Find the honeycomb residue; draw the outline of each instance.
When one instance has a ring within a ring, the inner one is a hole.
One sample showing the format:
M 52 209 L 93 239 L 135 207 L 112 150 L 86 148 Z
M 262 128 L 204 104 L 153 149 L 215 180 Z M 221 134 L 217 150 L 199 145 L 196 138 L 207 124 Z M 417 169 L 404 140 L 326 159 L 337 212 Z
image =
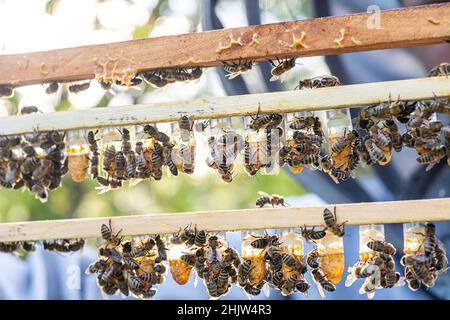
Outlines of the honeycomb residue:
M 233 36 L 233 34 L 230 34 L 229 37 L 230 40 L 227 45 L 223 45 L 222 41 L 221 43 L 220 41 L 219 46 L 217 50 L 216 49 L 216 53 L 221 53 L 225 50 L 229 49 L 235 46 L 241 46 L 245 44 L 243 43 L 242 42 L 240 35 L 239 37 L 235 39 Z
M 137 71 L 133 66 L 133 62 L 128 58 L 124 57 L 121 53 L 118 57 L 112 57 L 106 54 L 106 57 L 97 58 L 93 59 L 96 66 L 95 75 L 95 79 L 100 82 L 109 83 L 113 83 L 117 81 L 129 87 L 133 85 L 132 80 L 136 77 Z

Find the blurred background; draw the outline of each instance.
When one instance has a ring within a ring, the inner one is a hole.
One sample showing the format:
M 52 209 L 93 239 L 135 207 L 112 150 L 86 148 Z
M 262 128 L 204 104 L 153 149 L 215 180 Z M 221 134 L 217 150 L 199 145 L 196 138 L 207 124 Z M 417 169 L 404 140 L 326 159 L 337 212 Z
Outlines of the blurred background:
M 448 197 L 450 190 L 450 168 L 443 162 L 427 172 L 415 162 L 415 153 L 405 150 L 393 156 L 393 161 L 387 166 L 361 170 L 355 179 L 336 184 L 324 174 L 305 170 L 297 176 L 283 170 L 279 175 L 260 175 L 250 178 L 240 170 L 232 184 L 224 184 L 214 172 L 197 166 L 194 176 L 164 177 L 161 181 L 145 182 L 133 187 L 98 195 L 93 181 L 76 184 L 67 176 L 61 188 L 51 193 L 49 201 L 43 205 L 29 193 L 0 189 L 0 222 L 93 217 L 171 212 L 252 208 L 260 190 L 285 196 L 289 204 L 296 205 Z M 441 1 L 386 1 L 230 0 L 83 0 L 79 1 L 69 0 L 0 0 L 0 55 L 144 38 L 250 25 L 381 10 Z M 106 92 L 93 80 L 88 90 L 75 94 L 60 89 L 56 95 L 46 95 L 42 84 L 18 88 L 11 99 L 0 99 L 0 116 L 14 115 L 23 106 L 36 105 L 43 112 L 84 109 L 134 104 L 273 91 L 292 90 L 300 79 L 330 73 L 339 77 L 344 84 L 404 79 L 425 76 L 432 66 L 450 60 L 449 45 L 436 45 L 424 47 L 376 51 L 325 57 L 301 58 L 283 83 L 268 81 L 271 67 L 269 63 L 261 63 L 250 72 L 230 81 L 224 77 L 223 70 L 214 68 L 206 70 L 199 81 L 172 85 L 156 90 L 148 86 L 128 89 L 114 86 L 112 91 Z M 95 248 L 87 246 L 81 253 L 64 256 L 40 250 L 24 258 L 0 253 L 0 299 L 101 299 L 102 295 L 96 285 L 94 276 L 84 276 L 84 270 L 95 258 Z M 412 293 L 405 287 L 379 291 L 374 299 L 450 299 L 449 275 L 443 274 L 432 289 Z M 167 282 L 160 287 L 156 299 L 208 299 L 202 284 L 195 288 L 192 280 L 183 287 L 177 287 L 168 275 Z M 358 227 L 349 227 L 345 238 L 346 266 L 352 266 L 358 259 Z M 358 293 L 358 285 L 346 289 L 342 282 L 333 294 L 328 294 L 325 299 L 367 299 Z M 387 240 L 402 248 L 402 225 L 390 225 L 386 227 Z M 449 223 L 438 223 L 438 234 L 444 243 L 450 244 Z M 241 289 L 234 288 L 224 299 L 247 299 Z M 295 294 L 286 298 L 272 291 L 270 299 L 305 299 L 303 295 Z M 238 233 L 229 233 L 229 242 L 236 248 L 240 247 Z M 321 298 L 313 286 L 307 299 Z M 262 294 L 257 299 L 266 299 Z

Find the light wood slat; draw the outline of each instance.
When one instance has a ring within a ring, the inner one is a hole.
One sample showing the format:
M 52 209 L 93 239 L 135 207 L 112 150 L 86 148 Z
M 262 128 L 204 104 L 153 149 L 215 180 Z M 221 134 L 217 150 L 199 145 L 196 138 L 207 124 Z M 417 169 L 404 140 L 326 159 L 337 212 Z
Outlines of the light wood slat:
M 448 42 L 450 38 L 450 3 L 426 6 L 405 8 L 380 12 L 379 20 L 382 28 L 368 28 L 378 18 L 371 13 L 366 13 L 322 18 L 246 27 L 136 40 L 31 53 L 24 53 L 0 56 L 0 84 L 15 86 L 40 83 L 53 80 L 62 81 L 70 81 L 93 78 L 98 69 L 96 61 L 101 63 L 109 61 L 108 70 L 111 71 L 115 63 L 130 70 L 140 70 L 188 66 L 221 66 L 223 61 L 238 60 L 239 58 L 259 61 L 281 57 L 329 55 L 360 51 L 434 44 Z M 220 50 L 230 44 L 230 37 L 238 41 L 228 49 Z M 302 32 L 305 36 L 302 46 L 293 40 L 301 38 Z
M 209 231 L 225 231 L 270 229 L 305 226 L 323 226 L 323 211 L 325 207 L 333 209 L 333 205 L 321 205 L 317 206 L 255 209 L 200 212 L 144 215 L 116 217 L 112 218 L 113 231 L 122 230 L 123 235 L 164 234 L 177 232 L 180 227 L 184 227 L 190 224 Z M 379 224 L 450 220 L 450 198 L 386 202 L 346 204 L 336 205 L 337 218 L 339 223 L 345 221 L 350 225 L 371 224 Z M 102 223 L 108 223 L 108 218 L 90 218 L 86 219 L 58 220 L 30 222 L 4 223 L 0 225 L 0 241 L 36 240 L 80 237 L 85 238 L 96 237 L 100 236 L 100 227 Z
M 180 101 L 105 108 L 98 108 L 80 111 L 71 111 L 47 113 L 38 113 L 29 115 L 0 118 L 0 135 L 7 135 L 31 132 L 37 128 L 41 131 L 123 126 L 141 124 L 176 121 L 185 114 L 195 119 L 218 118 L 237 116 L 253 115 L 257 113 L 259 103 L 261 112 L 279 112 L 286 113 L 290 112 L 338 109 L 368 105 L 390 100 L 389 99 L 390 94 L 393 99 L 399 97 L 404 100 L 416 100 L 433 98 L 434 96 L 443 97 L 450 96 L 450 78 L 442 77 L 434 77 L 353 85 L 307 90 L 301 90 L 223 97 L 209 98 L 187 101 Z

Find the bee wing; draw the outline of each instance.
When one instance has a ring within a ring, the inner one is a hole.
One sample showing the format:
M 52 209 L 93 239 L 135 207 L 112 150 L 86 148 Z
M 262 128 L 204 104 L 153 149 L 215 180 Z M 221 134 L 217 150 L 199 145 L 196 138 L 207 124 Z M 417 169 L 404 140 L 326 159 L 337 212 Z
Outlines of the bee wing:
M 272 75 L 271 79 L 270 77 L 270 81 L 278 81 L 276 80 L 280 79 L 280 77 L 275 75 Z
M 264 196 L 271 197 L 269 194 L 263 191 L 258 191 L 258 193 L 260 196 Z
M 137 178 L 133 178 L 129 180 L 129 184 L 128 185 L 129 187 L 133 187 L 137 185 L 142 181 L 143 181 L 143 179 Z
M 320 284 L 316 282 L 316 284 L 319 294 L 323 300 L 325 298 L 325 294 L 323 289 Z
M 395 283 L 394 287 L 401 287 L 405 285 L 406 284 L 405 279 L 404 277 L 400 277 L 396 284 Z
M 426 172 L 430 171 L 438 162 L 439 161 L 434 161 L 430 163 L 429 163 L 427 167 L 426 168 Z
M 375 291 L 371 291 L 373 292 L 367 293 L 368 300 L 369 298 L 370 300 L 374 298 L 375 294 Z
M 270 287 L 268 283 L 267 282 L 263 285 L 262 290 L 262 291 L 265 297 L 269 297 L 270 295 Z
M 346 279 L 345 284 L 346 287 L 350 287 L 357 279 L 352 273 L 348 275 Z
M 240 72 L 236 72 L 234 73 L 230 73 L 225 76 L 230 80 L 235 78 L 240 75 L 242 74 Z
M 194 283 L 193 281 L 194 288 L 197 288 L 198 284 L 198 280 L 199 278 L 196 272 L 194 272 Z
M 335 177 L 333 175 L 329 174 L 329 175 L 336 184 L 339 184 L 339 180 Z

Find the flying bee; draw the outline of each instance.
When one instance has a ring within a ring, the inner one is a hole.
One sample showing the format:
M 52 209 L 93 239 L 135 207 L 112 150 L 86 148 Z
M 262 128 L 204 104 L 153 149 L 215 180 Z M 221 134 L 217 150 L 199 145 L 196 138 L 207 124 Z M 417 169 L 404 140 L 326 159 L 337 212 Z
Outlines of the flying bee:
M 429 72 L 429 77 L 444 76 L 448 77 L 450 74 L 450 63 L 442 63 L 432 68 Z
M 68 90 L 72 93 L 78 93 L 82 91 L 87 90 L 90 86 L 90 82 L 86 82 L 82 83 L 77 83 L 69 85 Z
M 311 250 L 307 255 L 306 260 L 307 265 L 312 269 L 316 269 L 319 268 L 320 264 L 319 263 L 319 255 L 317 249 L 313 249 L 315 250 Z
M 277 65 L 274 61 L 270 60 L 269 60 L 273 67 L 271 70 L 272 78 L 271 76 L 270 81 L 275 81 L 279 79 L 282 74 L 288 71 L 294 67 L 295 67 L 295 62 L 296 58 L 292 58 L 280 60 L 277 58 Z
M 103 169 L 106 173 L 107 172 L 111 171 L 112 164 L 116 155 L 116 149 L 114 145 L 113 144 L 109 144 L 103 154 Z
M 180 130 L 181 140 L 185 142 L 187 142 L 190 140 L 190 136 L 193 128 L 194 122 L 193 120 L 189 118 L 185 115 L 184 114 L 178 122 L 178 125 Z
M 339 237 L 343 237 L 345 235 L 344 226 L 345 222 L 341 224 L 337 224 L 336 213 L 336 207 L 334 207 L 334 212 L 332 212 L 327 208 L 324 209 L 323 214 L 324 222 L 328 229 L 330 229 L 333 234 Z
M 285 206 L 284 198 L 282 196 L 275 194 L 270 195 L 262 191 L 257 192 L 259 193 L 260 197 L 255 201 L 256 206 L 261 208 L 268 204 L 273 206 L 271 207 L 279 206 L 277 205 Z
M 237 63 L 229 63 L 224 61 L 223 64 L 223 68 L 226 74 L 226 77 L 230 80 L 242 74 L 247 72 L 252 69 L 253 65 L 253 61 L 241 60 L 241 58 L 240 57 Z
M 119 236 L 122 230 L 119 230 L 115 236 L 112 232 L 111 219 L 109 219 L 109 226 L 105 224 L 101 224 L 101 235 L 104 240 L 106 240 L 108 245 L 112 245 L 114 247 L 120 245 L 122 239 Z
M 387 255 L 395 255 L 396 251 L 395 247 L 391 244 L 385 241 L 374 240 L 370 240 L 372 241 L 367 242 L 367 247 L 372 250 L 374 251 L 383 253 Z
M 315 242 L 325 237 L 326 233 L 325 229 L 321 230 L 315 230 L 314 226 L 312 229 L 306 229 L 306 227 L 303 228 L 301 228 L 301 233 L 307 242 Z
M 298 89 L 300 90 L 306 88 L 312 89 L 317 88 L 336 86 L 340 85 L 341 84 L 338 78 L 334 76 L 328 75 L 323 75 L 325 76 L 320 76 L 309 79 L 300 80 L 298 86 L 294 89 Z

